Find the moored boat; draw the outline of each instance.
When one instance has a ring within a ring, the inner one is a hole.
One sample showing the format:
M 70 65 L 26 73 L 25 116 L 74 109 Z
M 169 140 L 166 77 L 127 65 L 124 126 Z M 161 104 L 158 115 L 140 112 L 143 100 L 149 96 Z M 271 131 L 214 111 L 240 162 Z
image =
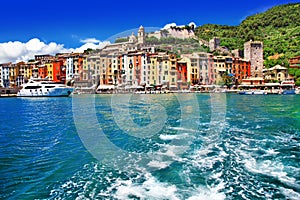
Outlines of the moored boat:
M 239 94 L 242 95 L 261 95 L 268 94 L 263 90 L 242 90 L 244 91 L 239 91 Z
M 296 94 L 295 84 L 293 80 L 288 80 L 286 81 L 282 81 L 281 85 L 281 89 L 280 93 L 285 95 L 292 94 Z
M 30 79 L 28 83 L 23 84 L 22 87 L 17 94 L 17 97 L 67 97 L 71 95 L 75 88 L 67 86 L 63 84 L 57 83 L 50 81 L 44 81 L 46 80 L 39 81 L 31 79 Z

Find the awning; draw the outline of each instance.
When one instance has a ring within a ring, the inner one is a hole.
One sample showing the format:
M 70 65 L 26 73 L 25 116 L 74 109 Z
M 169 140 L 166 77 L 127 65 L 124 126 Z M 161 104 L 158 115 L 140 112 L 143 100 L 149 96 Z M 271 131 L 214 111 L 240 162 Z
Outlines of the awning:
M 134 85 L 130 87 L 133 89 L 144 89 L 144 87 L 139 85 L 138 86 Z
M 106 89 L 113 89 L 116 87 L 113 85 L 99 85 L 97 89 L 98 90 L 100 90 L 103 89 L 101 90 Z

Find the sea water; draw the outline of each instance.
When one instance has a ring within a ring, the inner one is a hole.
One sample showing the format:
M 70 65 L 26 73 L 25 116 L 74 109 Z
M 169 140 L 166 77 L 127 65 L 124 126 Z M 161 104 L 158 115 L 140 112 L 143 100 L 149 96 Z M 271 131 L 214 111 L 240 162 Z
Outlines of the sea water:
M 75 95 L 69 98 L 0 98 L 0 199 L 192 199 L 300 199 L 300 95 L 273 95 L 242 96 L 235 94 L 214 94 L 102 95 Z

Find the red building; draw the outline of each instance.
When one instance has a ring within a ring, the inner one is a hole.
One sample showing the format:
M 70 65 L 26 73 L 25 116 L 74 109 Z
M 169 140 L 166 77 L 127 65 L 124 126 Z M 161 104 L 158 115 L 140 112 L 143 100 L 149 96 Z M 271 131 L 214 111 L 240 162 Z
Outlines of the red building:
M 65 69 L 63 60 L 56 60 L 52 62 L 53 66 L 53 80 L 54 82 L 58 82 L 65 83 L 66 77 L 66 71 Z
M 298 56 L 296 57 L 290 58 L 289 62 L 290 66 L 290 68 L 300 68 L 300 56 Z
M 234 59 L 233 57 L 232 69 L 232 73 L 235 75 L 236 83 L 241 83 L 243 79 L 245 79 L 249 77 L 251 77 L 251 62 L 249 61 L 247 61 L 237 57 L 235 57 Z
M 187 80 L 187 62 L 182 61 L 178 61 L 177 64 L 177 78 L 178 88 L 183 89 L 188 89 Z

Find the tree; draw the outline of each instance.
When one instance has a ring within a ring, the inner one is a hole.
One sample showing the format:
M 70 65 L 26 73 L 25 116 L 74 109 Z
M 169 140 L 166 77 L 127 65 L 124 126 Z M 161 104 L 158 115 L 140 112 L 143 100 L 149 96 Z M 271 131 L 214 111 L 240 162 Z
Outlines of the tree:
M 232 85 L 234 85 L 234 76 L 230 76 L 226 71 L 222 76 L 223 86 L 224 84 L 227 88 L 231 88 Z

